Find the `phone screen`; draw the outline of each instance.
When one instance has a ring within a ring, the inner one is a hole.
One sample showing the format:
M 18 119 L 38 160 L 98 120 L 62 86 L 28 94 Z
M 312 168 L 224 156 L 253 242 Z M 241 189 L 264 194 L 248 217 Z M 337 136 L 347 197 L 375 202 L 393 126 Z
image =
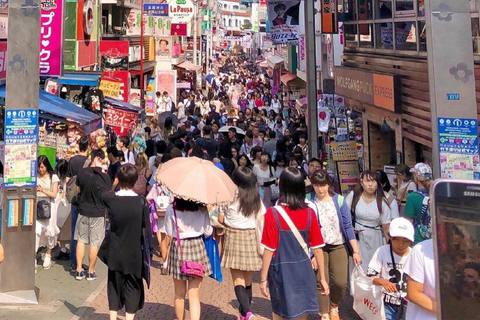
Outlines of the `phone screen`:
M 466 319 L 473 320 L 480 319 L 480 182 L 470 181 L 444 181 L 435 183 L 433 194 L 436 233 L 437 281 L 437 295 L 440 294 L 440 299 L 437 297 L 441 307 L 441 320 L 453 320 Z

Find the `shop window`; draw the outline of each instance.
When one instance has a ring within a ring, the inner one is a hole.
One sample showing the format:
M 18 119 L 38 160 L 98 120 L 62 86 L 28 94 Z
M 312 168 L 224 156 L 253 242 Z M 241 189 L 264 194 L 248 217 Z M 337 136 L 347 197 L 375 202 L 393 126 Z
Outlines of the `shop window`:
M 358 20 L 369 20 L 373 19 L 373 11 L 372 0 L 356 0 L 358 4 Z
M 392 28 L 393 23 L 389 22 L 387 23 L 379 23 L 375 24 L 376 33 L 376 47 L 380 49 L 393 49 L 393 26 Z
M 471 21 L 472 34 L 473 50 L 474 54 L 479 54 L 480 52 L 480 31 L 479 18 L 472 18 Z
M 375 1 L 375 10 L 376 14 L 375 15 L 376 19 L 391 19 L 392 17 L 392 1 L 376 0 Z
M 355 0 L 343 0 L 343 5 L 344 21 L 346 22 L 358 20 L 356 18 L 356 11 L 355 6 L 356 8 L 356 2 L 353 1 Z
M 395 8 L 395 15 L 396 17 L 403 16 L 414 16 L 414 0 L 396 0 L 395 3 L 396 3 Z
M 396 50 L 412 50 L 417 51 L 417 42 L 416 21 L 408 21 L 406 22 L 395 22 L 395 26 Z
M 359 27 L 360 35 L 360 47 L 371 48 L 375 47 L 374 46 L 374 39 L 373 24 L 359 24 L 358 29 Z
M 417 5 L 418 3 L 418 16 L 421 17 L 425 17 L 425 0 L 418 0 Z
M 345 38 L 345 42 L 346 46 L 354 47 L 358 46 L 359 42 L 358 43 L 357 25 L 350 25 L 346 24 L 348 25 L 344 25 Z
M 425 22 L 423 21 L 419 21 L 418 24 L 418 31 L 419 51 L 421 52 L 425 52 L 427 51 L 426 36 L 426 29 Z

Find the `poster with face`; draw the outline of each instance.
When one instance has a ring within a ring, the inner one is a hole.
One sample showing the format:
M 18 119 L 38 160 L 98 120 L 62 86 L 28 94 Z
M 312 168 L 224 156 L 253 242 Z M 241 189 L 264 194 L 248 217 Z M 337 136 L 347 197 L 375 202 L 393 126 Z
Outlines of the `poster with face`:
M 299 40 L 299 22 L 301 18 L 300 2 L 299 0 L 287 1 L 269 0 L 267 8 L 269 19 L 271 16 L 270 27 L 271 39 L 276 44 L 298 44 Z
M 171 57 L 172 47 L 172 38 L 170 37 L 157 37 L 156 40 L 156 57 L 162 59 L 168 59 Z

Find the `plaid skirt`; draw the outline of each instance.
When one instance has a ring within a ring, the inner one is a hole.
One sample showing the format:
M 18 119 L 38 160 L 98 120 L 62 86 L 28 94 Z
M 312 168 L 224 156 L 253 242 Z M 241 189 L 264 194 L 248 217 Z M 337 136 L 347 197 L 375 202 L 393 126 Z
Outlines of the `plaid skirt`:
M 238 229 L 226 228 L 224 239 L 225 239 L 221 262 L 221 266 L 225 268 L 247 271 L 257 271 L 261 269 L 262 265 L 262 260 L 257 251 L 257 244 L 256 229 Z
M 190 261 L 201 264 L 205 265 L 206 269 L 205 276 L 209 276 L 212 272 L 210 261 L 207 254 L 204 242 L 201 236 L 200 237 L 185 239 L 180 240 L 183 251 L 183 261 Z M 173 277 L 178 280 L 192 280 L 196 278 L 185 275 L 181 272 L 182 258 L 181 259 L 180 249 L 178 246 L 176 238 L 173 237 L 170 252 L 168 259 L 169 267 L 169 274 L 173 274 Z

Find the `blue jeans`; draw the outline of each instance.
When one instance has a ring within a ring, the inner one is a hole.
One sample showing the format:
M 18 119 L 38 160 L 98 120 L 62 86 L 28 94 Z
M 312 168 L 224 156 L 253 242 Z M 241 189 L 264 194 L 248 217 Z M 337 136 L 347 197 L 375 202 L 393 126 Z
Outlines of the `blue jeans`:
M 76 256 L 76 248 L 77 242 L 74 238 L 75 230 L 78 216 L 79 212 L 77 206 L 72 205 L 71 208 L 71 233 L 70 254 L 70 262 L 71 268 L 76 269 L 77 265 Z
M 387 303 L 384 303 L 385 315 L 385 319 L 388 320 L 397 320 L 398 316 L 398 311 L 400 306 Z

